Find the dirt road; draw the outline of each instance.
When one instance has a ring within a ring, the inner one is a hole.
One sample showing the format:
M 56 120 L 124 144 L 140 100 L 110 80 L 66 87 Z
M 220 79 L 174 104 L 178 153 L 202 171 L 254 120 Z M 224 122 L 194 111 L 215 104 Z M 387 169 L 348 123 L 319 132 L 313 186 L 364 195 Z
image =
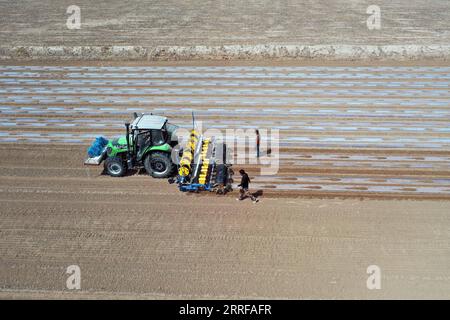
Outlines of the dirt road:
M 29 67 L 0 66 L 0 202 L 0 298 L 385 298 L 450 298 L 450 213 L 448 169 L 450 164 L 448 70 L 446 66 L 408 66 L 379 68 L 372 66 L 308 66 L 296 70 L 231 66 L 226 69 L 204 69 L 126 70 L 71 67 L 62 71 L 46 66 Z M 264 190 L 260 203 L 236 202 L 234 193 L 227 196 L 181 194 L 173 185 L 140 174 L 117 179 L 101 175 L 101 168 L 86 168 L 81 165 L 90 139 L 100 134 L 111 137 L 122 132 L 123 122 L 132 111 L 157 110 L 184 125 L 193 108 L 209 127 L 279 127 L 284 141 L 280 149 L 280 172 L 274 176 L 258 176 L 258 166 L 246 165 L 254 181 L 253 188 Z M 77 264 L 81 270 L 81 290 L 73 292 L 66 289 L 66 267 Z M 367 271 L 369 265 L 378 265 L 381 271 L 381 290 L 367 290 Z

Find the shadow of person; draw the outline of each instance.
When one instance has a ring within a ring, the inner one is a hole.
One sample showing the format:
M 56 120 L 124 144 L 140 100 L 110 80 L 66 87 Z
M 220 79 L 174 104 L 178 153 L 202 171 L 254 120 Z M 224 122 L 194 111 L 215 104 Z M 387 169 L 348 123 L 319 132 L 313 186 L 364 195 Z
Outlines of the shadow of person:
M 263 190 L 257 190 L 256 192 L 252 193 L 253 196 L 257 198 L 263 195 Z
M 271 148 L 269 148 L 265 151 L 262 151 L 260 154 L 260 156 L 267 156 L 271 155 L 272 151 Z

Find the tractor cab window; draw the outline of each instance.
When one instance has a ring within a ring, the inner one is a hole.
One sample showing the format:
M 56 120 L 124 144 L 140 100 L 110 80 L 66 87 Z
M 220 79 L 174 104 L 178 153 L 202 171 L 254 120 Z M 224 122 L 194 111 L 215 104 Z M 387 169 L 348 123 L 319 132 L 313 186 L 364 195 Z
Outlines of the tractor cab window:
M 165 143 L 166 142 L 167 142 L 169 138 L 169 136 L 168 132 L 166 128 L 166 126 L 164 126 L 161 130 L 162 137 Z
M 136 143 L 138 149 L 145 147 L 146 145 L 150 143 L 151 139 L 151 132 L 149 131 L 140 131 L 142 132 L 138 132 L 136 138 L 137 138 Z
M 155 145 L 161 145 L 165 143 L 165 140 L 163 130 L 151 130 L 152 140 L 152 144 Z

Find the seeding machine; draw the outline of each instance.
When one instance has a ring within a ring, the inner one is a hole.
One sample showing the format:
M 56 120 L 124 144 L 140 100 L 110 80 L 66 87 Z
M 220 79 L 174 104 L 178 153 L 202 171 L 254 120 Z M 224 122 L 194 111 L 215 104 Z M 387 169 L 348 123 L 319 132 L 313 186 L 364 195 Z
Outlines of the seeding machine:
M 233 171 L 228 160 L 228 151 L 225 143 L 216 141 L 214 137 L 207 138 L 200 134 L 194 129 L 190 132 L 190 136 L 182 152 L 178 167 L 178 174 L 176 178 L 169 181 L 177 183 L 181 191 L 192 191 L 196 192 L 204 190 L 207 191 L 215 191 L 218 193 L 224 193 L 231 191 L 233 179 L 232 180 Z

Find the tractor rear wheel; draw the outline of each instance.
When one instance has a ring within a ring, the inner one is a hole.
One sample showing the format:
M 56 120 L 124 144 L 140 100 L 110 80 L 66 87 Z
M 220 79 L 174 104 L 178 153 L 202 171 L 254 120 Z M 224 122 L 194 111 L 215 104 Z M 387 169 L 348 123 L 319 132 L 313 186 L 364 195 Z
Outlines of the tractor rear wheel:
M 155 178 L 167 178 L 171 177 L 174 171 L 175 167 L 172 161 L 169 153 L 158 152 L 154 152 L 147 155 L 144 161 L 144 166 L 148 174 Z
M 125 163 L 124 162 L 122 158 L 118 157 L 110 157 L 112 158 L 107 158 L 105 162 L 105 169 L 108 174 L 113 177 L 121 177 L 125 175 L 126 171 Z

